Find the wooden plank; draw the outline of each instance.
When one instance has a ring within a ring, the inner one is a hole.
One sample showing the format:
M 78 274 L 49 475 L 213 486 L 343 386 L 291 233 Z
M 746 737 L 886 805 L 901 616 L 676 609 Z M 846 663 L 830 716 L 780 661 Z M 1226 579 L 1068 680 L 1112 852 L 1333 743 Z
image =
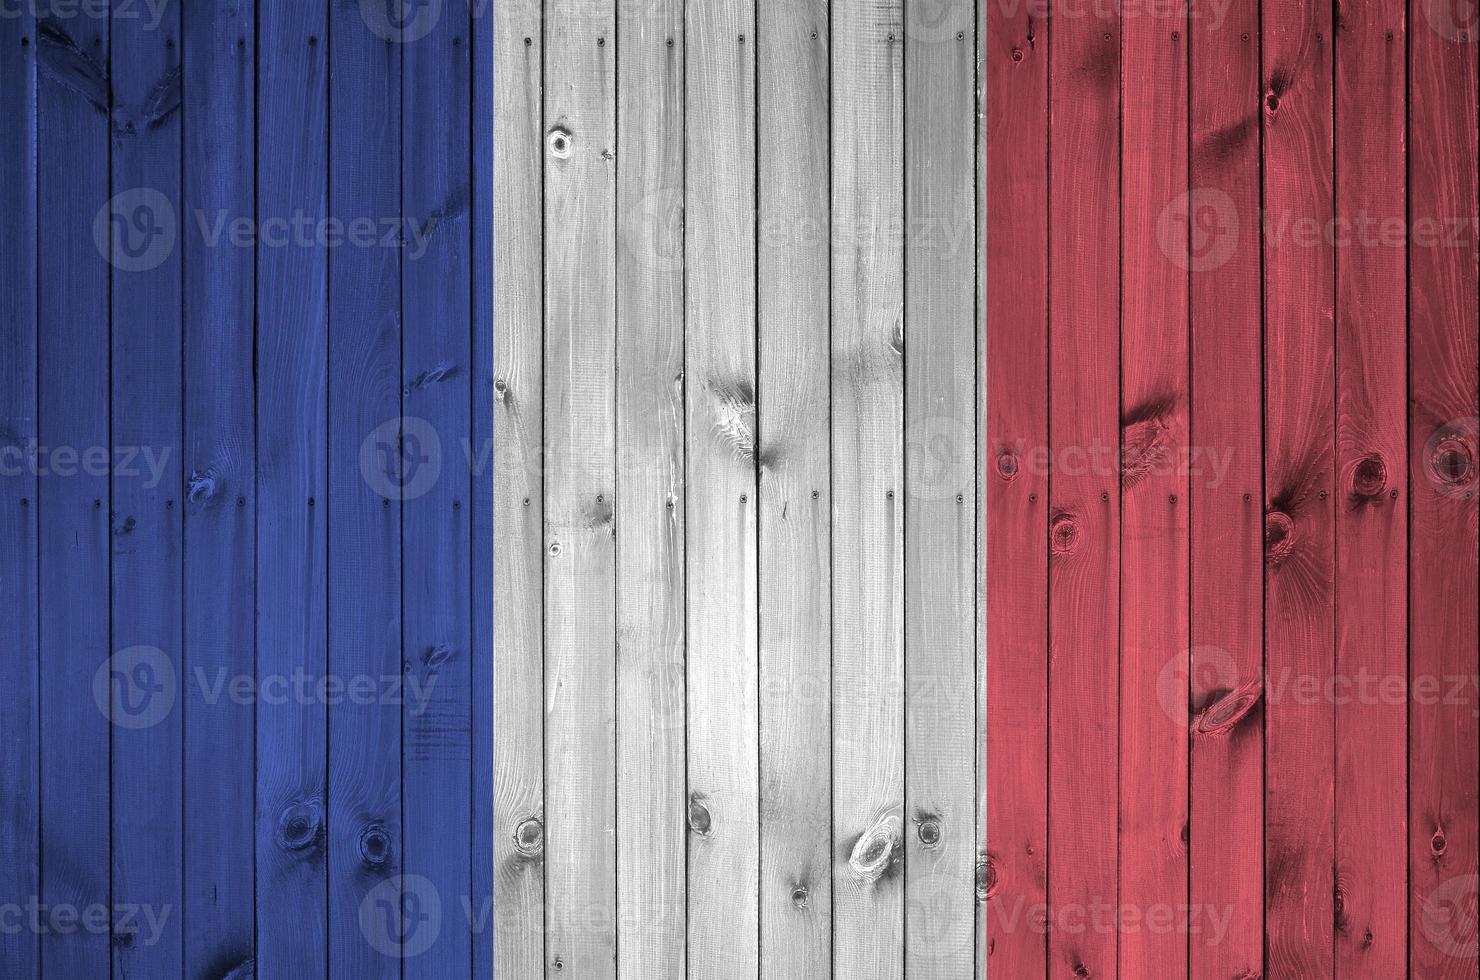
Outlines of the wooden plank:
M 489 977 L 495 972 L 496 917 L 494 913 L 495 871 L 495 730 L 502 719 L 494 711 L 495 650 L 502 657 L 504 649 L 495 645 L 494 605 L 495 551 L 495 483 L 494 450 L 496 389 L 495 304 L 495 175 L 494 114 L 497 110 L 494 61 L 504 50 L 495 29 L 502 25 L 503 9 L 496 26 L 492 4 L 471 0 L 472 26 L 471 34 L 472 84 L 470 123 L 472 128 L 471 255 L 472 305 L 472 415 L 471 424 L 472 508 L 471 530 L 472 664 L 472 799 L 470 808 L 472 864 L 469 910 L 472 938 L 471 976 Z M 539 269 L 536 261 L 531 270 L 537 278 Z M 535 698 L 536 711 L 543 699 Z M 534 554 L 538 555 L 537 533 Z
M 688 963 L 692 980 L 752 980 L 759 974 L 758 653 L 756 354 L 756 231 L 749 217 L 756 205 L 756 3 L 752 0 L 694 6 L 687 8 L 686 101 L 686 403 L 687 474 L 686 529 L 689 829 L 688 872 Z
M 401 947 L 404 976 L 448 980 L 468 976 L 471 968 L 471 923 L 463 908 L 471 892 L 471 829 L 465 819 L 471 808 L 472 597 L 469 593 L 471 565 L 471 446 L 472 371 L 470 166 L 471 106 L 470 22 L 464 6 L 453 3 L 424 31 L 415 20 L 400 36 L 403 58 L 402 200 L 406 239 L 403 264 L 403 474 L 404 645 L 408 696 L 402 702 L 404 851 L 402 899 L 409 927 L 415 906 L 405 904 L 414 895 L 424 911 L 440 900 L 440 922 L 434 917 L 427 933 L 408 932 Z M 411 470 L 414 437 L 427 447 L 416 463 L 433 467 L 440 446 L 440 472 Z
M 43 19 L 37 30 L 37 245 L 38 443 L 48 448 L 47 476 L 38 482 L 38 588 L 41 673 L 39 687 L 41 806 L 41 904 L 81 908 L 110 905 L 110 712 L 122 689 L 110 685 L 109 584 L 109 396 L 109 159 L 110 155 L 109 22 L 104 18 Z M 109 974 L 111 942 L 107 932 L 94 929 L 65 934 L 47 930 L 40 938 L 42 975 L 92 977 Z M 95 701 L 93 683 L 102 672 L 102 705 Z M 50 447 L 64 448 L 60 460 Z
M 684 420 L 683 199 L 683 3 L 619 5 L 617 30 L 622 44 L 617 110 L 618 168 L 616 523 L 623 531 L 617 543 L 617 884 L 619 975 L 675 979 L 686 976 L 685 923 L 686 890 Z
M 1185 666 L 1168 671 L 1162 694 L 1173 717 L 1190 727 L 1189 905 L 1228 916 L 1225 936 L 1207 931 L 1189 937 L 1189 974 L 1199 980 L 1261 974 L 1264 954 L 1263 873 L 1263 550 L 1262 347 L 1259 4 L 1248 0 L 1230 6 L 1223 24 L 1202 4 L 1190 9 L 1191 166 L 1189 195 L 1168 213 L 1176 222 L 1166 233 L 1185 237 L 1185 257 L 1191 276 L 1191 357 L 1190 458 L 1190 651 Z
M 1334 258 L 1325 233 L 1333 217 L 1331 6 L 1326 2 L 1265 8 L 1262 23 L 1264 79 L 1265 279 L 1266 665 L 1272 688 L 1286 678 L 1328 678 L 1334 671 L 1333 533 L 1334 529 Z M 1323 697 L 1308 705 L 1287 697 L 1271 697 L 1267 715 L 1265 796 L 1267 977 L 1317 978 L 1333 974 L 1333 859 L 1334 707 Z M 1320 228 L 1312 239 L 1299 229 Z
M 812 978 L 832 975 L 832 655 L 830 365 L 830 69 L 829 4 L 824 0 L 766 6 L 757 12 L 758 265 L 757 426 L 763 442 L 759 454 L 759 587 L 761 832 L 760 847 L 760 974 L 768 978 Z
M 112 238 L 110 431 L 116 461 L 111 480 L 111 671 L 152 671 L 162 690 L 151 692 L 141 674 L 132 672 L 128 700 L 114 704 L 111 762 L 112 902 L 121 907 L 179 909 L 183 895 L 182 712 L 175 710 L 183 664 L 181 474 L 181 263 L 177 223 L 181 208 L 180 4 L 161 6 L 157 22 L 115 15 L 110 46 L 114 142 L 111 164 L 113 212 L 123 219 Z M 183 973 L 183 934 L 178 914 L 157 930 L 132 929 L 113 943 L 115 972 L 165 976 Z M 131 701 L 135 693 L 142 697 L 137 713 Z
M 976 344 L 976 411 L 974 441 L 975 515 L 977 526 L 975 565 L 975 776 L 976 828 L 974 934 L 974 968 L 976 977 L 985 977 L 990 953 L 987 913 L 988 759 L 987 698 L 988 682 L 987 649 L 989 619 L 987 586 L 988 550 L 987 454 L 984 447 L 989 434 L 989 409 L 986 390 L 988 376 L 986 316 L 987 222 L 987 125 L 986 112 L 988 29 L 991 3 L 975 0 L 974 72 L 975 76 L 975 249 L 974 253 Z
M 1188 195 L 1188 5 L 1174 3 L 1125 20 L 1123 37 L 1121 182 L 1122 210 L 1120 454 L 1121 486 L 1120 812 L 1119 903 L 1122 913 L 1118 970 L 1125 977 L 1186 975 L 1190 928 L 1160 929 L 1157 917 L 1187 903 L 1188 731 L 1182 720 L 1164 709 L 1160 682 L 1169 663 L 1178 681 L 1188 646 L 1188 498 L 1189 298 L 1186 222 L 1169 220 L 1168 207 Z
M 1407 666 L 1407 498 L 1399 488 L 1406 484 L 1406 254 L 1401 233 L 1406 215 L 1406 46 L 1404 10 L 1395 4 L 1369 0 L 1342 5 L 1336 34 L 1334 100 L 1337 319 L 1336 324 L 1336 474 L 1336 676 L 1339 683 L 1335 722 L 1335 973 L 1344 978 L 1400 977 L 1406 969 L 1406 802 L 1397 790 L 1407 783 L 1407 704 L 1391 697 L 1391 681 L 1374 699 L 1368 678 L 1404 679 Z
M 988 643 L 987 672 L 988 813 L 986 869 L 988 970 L 1001 977 L 1047 977 L 1047 933 L 1031 928 L 1028 916 L 1047 905 L 1048 815 L 1048 565 L 1048 257 L 1048 21 L 1035 16 L 1031 7 L 989 3 L 987 30 L 987 210 L 987 433 L 983 465 L 990 469 L 986 508 L 990 545 L 986 558 Z
M 833 962 L 835 975 L 899 980 L 904 970 L 904 715 L 904 250 L 904 57 L 902 4 L 893 1 L 870 9 L 841 3 L 832 10 L 832 183 L 834 244 L 832 282 L 833 652 Z
M 539 207 L 507 207 L 507 202 L 541 200 L 544 145 L 542 118 L 542 72 L 544 43 L 539 4 L 516 4 L 499 16 L 494 38 L 494 198 L 494 310 L 494 524 L 496 535 L 493 605 L 494 687 L 494 845 L 495 849 L 493 971 L 499 977 L 541 977 L 544 972 L 544 758 L 543 625 L 544 504 L 543 481 L 543 215 Z
M 263 242 L 257 251 L 258 520 L 257 525 L 257 672 L 259 684 L 277 684 L 299 672 L 311 678 L 326 674 L 327 600 L 327 254 L 324 245 L 283 230 L 285 222 L 316 227 L 327 215 L 328 7 L 326 0 L 263 6 L 258 13 L 257 229 L 288 248 Z M 326 710 L 322 703 L 263 698 L 257 705 L 257 969 L 260 976 L 327 972 L 327 883 L 325 861 Z
M 12 679 L 0 693 L 0 743 L 7 747 L 0 774 L 0 901 L 17 904 L 40 894 L 39 712 L 37 499 L 39 475 L 27 459 L 37 439 L 37 325 L 36 18 L 24 11 L 0 20 L 0 48 L 10 53 L 0 64 L 0 114 L 9 121 L 0 136 L 0 207 L 5 235 L 12 244 L 0 257 L 0 416 L 0 606 L 9 611 Z M 0 931 L 0 978 L 26 980 L 40 973 L 39 935 L 33 930 Z
M 966 976 L 974 965 L 976 831 L 975 756 L 976 451 L 975 164 L 975 4 L 969 0 L 904 4 L 905 235 L 905 647 L 906 757 L 904 826 L 905 916 L 905 975 L 913 978 Z
M 1121 60 L 1119 15 L 1111 13 L 1057 22 L 1051 59 L 1050 236 L 1050 443 L 1052 462 L 1049 529 L 1050 758 L 1049 779 L 1050 866 L 1048 892 L 1052 915 L 1084 916 L 1090 926 L 1049 932 L 1050 972 L 1087 971 L 1088 976 L 1114 976 L 1117 960 L 1117 934 L 1089 921 L 1117 892 L 1116 682 L 1119 626 L 1120 483 L 1114 461 L 1120 440 L 1119 351 L 1119 129 Z
M 615 345 L 616 339 L 615 198 L 616 6 L 603 0 L 581 0 L 549 8 L 545 26 L 545 482 L 546 792 L 550 839 L 546 852 L 546 976 L 614 977 L 616 966 L 616 930 L 611 911 L 616 896 L 615 591 Z
M 184 917 L 186 976 L 248 968 L 255 954 L 253 797 L 254 708 L 250 700 L 231 696 L 219 684 L 254 674 L 256 459 L 254 387 L 254 249 L 212 244 L 198 230 L 196 215 L 204 215 L 208 225 L 254 215 L 255 2 L 242 0 L 226 5 L 187 4 L 183 11 L 183 195 L 190 232 L 183 237 L 184 447 L 185 498 L 184 721 L 185 878 Z
M 1480 472 L 1477 317 L 1480 310 L 1473 260 L 1480 213 L 1477 197 L 1477 27 L 1461 8 L 1441 0 L 1416 0 L 1411 11 L 1409 88 L 1410 348 L 1409 448 L 1410 452 L 1409 680 L 1415 703 L 1409 717 L 1409 975 L 1445 980 L 1473 974 L 1477 954 L 1477 824 L 1480 820 L 1480 726 L 1472 703 L 1448 703 L 1431 688 L 1420 703 L 1420 686 L 1475 674 L 1480 655 L 1477 597 L 1480 587 L 1476 537 Z
M 378 927 L 363 929 L 361 909 L 397 887 L 391 880 L 403 864 L 401 703 L 417 675 L 402 680 L 402 499 L 417 486 L 398 437 L 402 412 L 401 260 L 418 246 L 414 240 L 404 249 L 387 246 L 384 229 L 401 211 L 401 48 L 374 31 L 357 6 L 336 5 L 331 11 L 329 134 L 329 199 L 333 215 L 348 229 L 365 229 L 335 246 L 329 258 L 328 299 L 329 592 L 327 668 L 347 695 L 327 704 L 329 741 L 327 857 L 330 977 L 399 978 L 398 952 L 416 950 L 417 935 L 408 929 L 404 945 Z

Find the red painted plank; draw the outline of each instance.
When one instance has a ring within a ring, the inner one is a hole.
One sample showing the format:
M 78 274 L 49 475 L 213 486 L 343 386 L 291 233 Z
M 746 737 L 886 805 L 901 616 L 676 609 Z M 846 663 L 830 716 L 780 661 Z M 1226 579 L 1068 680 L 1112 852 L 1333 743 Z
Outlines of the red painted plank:
M 1155 923 L 1187 902 L 1188 741 L 1186 725 L 1162 706 L 1161 679 L 1168 664 L 1175 678 L 1188 646 L 1187 406 L 1189 377 L 1187 223 L 1184 209 L 1168 207 L 1187 193 L 1187 4 L 1171 3 L 1124 21 L 1122 93 L 1123 135 L 1121 164 L 1123 236 L 1121 368 L 1122 466 L 1120 713 L 1120 976 L 1172 978 L 1186 974 L 1189 927 L 1160 928 Z
M 1163 692 L 1171 709 L 1190 723 L 1189 904 L 1222 921 L 1189 938 L 1189 975 L 1197 980 L 1260 976 L 1263 971 L 1263 708 L 1259 696 L 1263 665 L 1262 368 L 1261 323 L 1259 3 L 1255 0 L 1237 0 L 1220 19 L 1206 3 L 1194 3 L 1191 13 L 1191 190 L 1171 213 L 1188 220 L 1185 256 L 1191 273 L 1191 445 L 1197 457 L 1190 468 L 1191 560 L 1190 654 L 1184 665 L 1166 672 Z
M 1401 233 L 1405 204 L 1405 46 L 1403 9 L 1391 0 L 1347 0 L 1342 4 L 1335 46 L 1335 125 L 1337 338 L 1336 677 L 1335 847 L 1336 851 L 1335 972 L 1345 980 L 1403 977 L 1406 963 L 1405 838 L 1406 704 L 1389 693 L 1406 671 L 1407 496 L 1404 492 L 1406 365 L 1405 255 Z
M 987 961 L 992 975 L 1028 979 L 1047 976 L 1047 936 L 1030 917 L 1046 903 L 1048 724 L 1047 685 L 1047 534 L 1048 488 L 1045 447 L 1048 439 L 1047 343 L 1048 219 L 1048 24 L 1027 5 L 1012 12 L 1009 4 L 988 3 L 986 108 L 987 116 L 987 352 L 989 480 L 987 484 L 987 684 L 990 708 L 987 712 Z
M 1266 593 L 1265 631 L 1269 697 L 1266 734 L 1266 834 L 1267 975 L 1270 980 L 1312 980 L 1333 975 L 1333 822 L 1334 710 L 1328 697 L 1296 697 L 1306 679 L 1325 679 L 1332 673 L 1334 652 L 1333 561 L 1334 489 L 1334 255 L 1323 232 L 1333 219 L 1331 0 L 1265 5 L 1263 13 L 1265 173 Z
M 1410 677 L 1415 700 L 1410 709 L 1409 764 L 1410 976 L 1438 980 L 1476 975 L 1477 829 L 1480 761 L 1474 703 L 1424 695 L 1427 685 L 1475 675 L 1477 667 L 1477 592 L 1480 588 L 1476 541 L 1477 513 L 1477 315 L 1480 311 L 1474 268 L 1477 209 L 1476 22 L 1455 20 L 1462 9 L 1448 0 L 1413 0 L 1410 37 L 1410 359 Z
M 1088 13 L 1056 20 L 1050 69 L 1050 215 L 1050 446 L 1054 458 L 1050 480 L 1049 643 L 1050 744 L 1049 791 L 1050 848 L 1048 897 L 1053 918 L 1049 935 L 1050 973 L 1115 977 L 1118 936 L 1104 921 L 1117 899 L 1117 703 L 1120 506 L 1116 455 L 1119 445 L 1119 171 L 1120 19 L 1116 13 Z

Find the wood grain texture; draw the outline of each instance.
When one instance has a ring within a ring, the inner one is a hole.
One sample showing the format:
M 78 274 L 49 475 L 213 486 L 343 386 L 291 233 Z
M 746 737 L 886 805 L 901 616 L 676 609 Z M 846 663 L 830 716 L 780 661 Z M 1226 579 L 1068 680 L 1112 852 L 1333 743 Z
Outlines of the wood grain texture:
M 185 614 L 183 660 L 190 678 L 251 677 L 254 669 L 256 474 L 254 351 L 254 252 L 245 248 L 211 248 L 202 236 L 188 236 L 183 242 L 184 520 Z M 210 687 L 187 681 L 184 696 L 184 918 L 186 976 L 242 968 L 253 961 L 255 919 L 254 822 L 251 802 L 254 791 L 254 709 L 241 699 L 209 697 Z M 182 200 L 204 214 L 238 216 L 254 214 L 255 2 L 244 0 L 232 4 L 182 6 L 183 33 L 182 132 L 184 159 Z M 189 812 L 210 812 L 210 820 L 189 819 Z
M 688 966 L 693 980 L 752 980 L 759 975 L 759 719 L 756 365 L 756 248 L 753 216 L 756 205 L 756 4 L 751 0 L 688 7 L 686 25 L 686 366 L 688 657 Z
M 1167 672 L 1180 679 L 1189 642 L 1188 436 L 1189 382 L 1189 268 L 1176 247 L 1188 239 L 1186 223 L 1169 220 L 1170 203 L 1188 195 L 1188 54 L 1186 5 L 1172 4 L 1164 17 L 1127 17 L 1123 33 L 1121 183 L 1122 200 L 1120 438 L 1121 528 L 1119 904 L 1124 911 L 1117 970 L 1124 977 L 1179 975 L 1188 968 L 1187 932 L 1141 927 L 1140 917 L 1187 903 L 1188 738 L 1186 728 L 1165 710 L 1161 680 Z M 1139 97 L 1146 89 L 1157 93 L 1155 100 Z
M 1255 2 L 1233 4 L 1221 29 L 1203 6 L 1192 8 L 1190 20 L 1190 189 L 1184 203 L 1170 212 L 1178 218 L 1175 235 L 1186 234 L 1186 259 L 1191 273 L 1190 444 L 1198 459 L 1190 468 L 1190 643 L 1185 670 L 1170 671 L 1171 690 L 1162 692 L 1175 716 L 1190 727 L 1189 905 L 1228 916 L 1221 942 L 1211 932 L 1189 937 L 1189 974 L 1197 979 L 1259 974 L 1264 962 L 1264 766 L 1262 685 L 1264 664 L 1262 325 L 1259 9 Z
M 122 717 L 115 710 L 110 757 L 111 799 L 112 902 L 144 908 L 178 908 L 183 897 L 182 712 L 174 709 L 183 672 L 181 470 L 181 252 L 172 238 L 144 231 L 149 221 L 168 222 L 181 212 L 181 127 L 178 111 L 181 68 L 178 53 L 180 3 L 162 6 L 157 29 L 136 18 L 115 18 L 110 44 L 114 143 L 110 170 L 115 203 L 131 225 L 117 226 L 112 243 L 110 433 L 116 460 L 111 479 L 111 645 L 117 669 L 132 652 L 159 677 L 174 675 L 161 692 L 149 693 L 135 679 L 129 683 L 144 697 L 137 717 L 125 701 Z M 179 918 L 155 934 L 133 929 L 113 945 L 114 972 L 170 976 L 183 972 L 183 935 Z M 121 461 L 136 450 L 149 467 L 127 466 Z
M 48 17 L 36 25 L 37 216 L 37 444 L 110 454 L 109 235 L 98 244 L 92 229 L 110 197 L 109 21 L 95 18 L 63 21 Z M 41 830 L 40 902 L 47 906 L 108 907 L 111 892 L 109 722 L 114 697 L 107 692 L 101 706 L 94 700 L 92 683 L 110 659 L 110 466 L 78 468 L 66 466 L 67 475 L 38 482 L 39 753 Z M 52 976 L 101 976 L 110 974 L 111 937 L 95 930 L 64 934 L 46 929 L 40 936 L 40 972 Z
M 313 678 L 327 671 L 327 514 L 328 509 L 327 298 L 328 258 L 324 245 L 311 241 L 257 249 L 258 512 L 257 533 L 257 679 L 263 684 L 301 672 Z M 326 708 L 320 701 L 288 698 L 257 703 L 257 969 L 261 974 L 326 973 L 328 968 L 326 845 Z M 324 0 L 290 6 L 262 5 L 258 19 L 259 58 L 257 133 L 257 221 L 322 220 L 328 208 L 328 3 Z
M 1480 734 L 1473 703 L 1429 695 L 1422 709 L 1416 703 L 1421 679 L 1472 676 L 1480 659 L 1477 556 L 1480 408 L 1477 320 L 1480 310 L 1473 260 L 1480 209 L 1477 202 L 1476 26 L 1451 4 L 1418 0 L 1411 5 L 1409 38 L 1410 268 L 1407 294 L 1410 314 L 1408 447 L 1411 504 L 1409 555 L 1409 681 L 1415 704 L 1410 710 L 1408 832 L 1409 976 L 1447 980 L 1471 974 L 1477 954 L 1477 820 L 1480 810 Z
M 904 479 L 904 237 L 896 219 L 903 214 L 904 49 L 896 40 L 903 21 L 902 4 L 893 3 L 868 12 L 853 4 L 836 4 L 832 11 L 832 226 L 837 239 L 832 251 L 832 365 L 831 380 L 833 539 L 832 835 L 834 975 L 890 979 L 903 976 L 904 882 L 902 868 L 904 821 L 904 531 L 907 488 Z
M 402 249 L 357 247 L 336 250 L 329 259 L 328 296 L 329 583 L 327 663 L 332 677 L 373 679 L 377 689 L 402 674 L 402 503 L 404 448 L 395 444 L 397 421 L 402 415 Z M 399 978 L 400 963 L 375 945 L 361 926 L 361 906 L 388 889 L 383 884 L 403 866 L 406 840 L 402 820 L 402 713 L 398 704 L 379 698 L 328 705 L 328 828 L 327 855 L 330 977 Z M 332 48 L 329 117 L 329 206 L 344 221 L 381 223 L 402 208 L 402 50 L 373 32 L 358 10 L 336 5 L 331 11 Z M 360 466 L 368 452 L 376 481 L 367 479 Z
M 12 245 L 0 258 L 0 383 L 0 607 L 7 609 L 13 633 L 9 660 L 14 678 L 0 693 L 0 745 L 7 747 L 0 773 L 0 896 L 6 902 L 40 894 L 40 774 L 37 753 L 12 751 L 12 747 L 37 745 L 40 736 L 37 551 L 38 474 L 25 461 L 37 438 L 37 201 L 36 23 L 32 15 L 0 19 L 0 48 L 10 53 L 0 64 L 0 111 L 9 122 L 0 136 L 0 211 L 4 212 L 3 229 Z M 27 980 L 40 972 L 40 936 L 28 930 L 0 933 L 0 975 L 7 980 Z
M 760 974 L 766 978 L 807 978 L 832 975 L 832 667 L 832 566 L 830 268 L 830 70 L 827 2 L 813 0 L 798 4 L 762 4 L 757 14 L 758 202 L 757 461 L 759 476 L 760 820 Z
M 440 980 L 467 975 L 471 967 L 472 921 L 464 911 L 471 892 L 471 791 L 473 667 L 471 571 L 472 366 L 471 271 L 471 109 L 470 20 L 464 6 L 450 3 L 425 33 L 408 29 L 402 44 L 402 218 L 409 245 L 403 250 L 401 364 L 403 428 L 402 545 L 404 568 L 402 642 L 406 696 L 402 699 L 404 860 L 401 893 L 417 899 L 403 915 L 425 914 L 434 895 L 441 905 L 439 929 L 423 938 L 409 931 L 402 946 L 404 977 Z M 423 493 L 427 475 L 411 466 L 433 466 L 440 449 L 440 470 Z M 413 427 L 425 449 L 410 442 Z
M 985 878 L 988 970 L 1000 976 L 1047 977 L 1047 932 L 1031 927 L 1032 910 L 1046 908 L 1048 879 L 1048 512 L 1048 444 L 1049 102 L 1049 23 L 1025 7 L 1009 14 L 1006 5 L 988 4 L 986 203 L 988 209 L 986 337 L 987 435 L 982 466 L 986 472 L 987 688 L 988 822 Z M 999 207 L 1002 201 L 1022 202 L 1020 207 Z
M 1050 732 L 1049 790 L 1049 900 L 1056 915 L 1089 918 L 1116 901 L 1117 887 L 1117 639 L 1119 635 L 1120 482 L 1115 461 L 1120 442 L 1119 213 L 1121 24 L 1118 17 L 1096 16 L 1055 23 L 1050 71 L 1051 169 L 1049 396 L 1051 455 L 1048 588 Z M 1049 931 L 1049 975 L 1115 976 L 1119 931 L 1090 926 Z
M 1342 5 L 1335 50 L 1334 126 L 1335 213 L 1339 226 L 1357 229 L 1351 239 L 1336 241 L 1336 675 L 1366 685 L 1365 677 L 1403 679 L 1407 666 L 1407 497 L 1401 461 L 1406 460 L 1406 251 L 1399 240 L 1374 237 L 1370 229 L 1402 227 L 1406 204 L 1405 13 L 1393 4 L 1371 2 Z M 1335 703 L 1335 974 L 1342 978 L 1403 976 L 1406 966 L 1406 805 L 1397 789 L 1407 770 L 1407 706 L 1358 685 L 1355 698 L 1343 691 Z
M 942 978 L 966 975 L 974 969 L 976 829 L 975 617 L 976 613 L 976 418 L 977 414 L 975 270 L 975 5 L 967 0 L 906 3 L 903 33 L 905 48 L 905 277 L 904 342 L 906 486 L 905 536 L 906 756 L 904 824 L 906 977 Z
M 616 818 L 615 507 L 616 187 L 614 158 L 616 69 L 614 5 L 586 0 L 547 9 L 545 61 L 545 585 L 546 793 L 549 841 L 546 851 L 546 976 L 615 977 L 617 937 L 612 911 L 617 891 L 614 828 Z
M 1331 10 L 1320 2 L 1263 11 L 1265 245 L 1265 450 L 1266 672 L 1271 681 L 1333 676 L 1335 631 L 1333 540 L 1335 516 L 1334 419 L 1334 251 L 1325 235 L 1303 240 L 1289 231 L 1297 221 L 1327 229 L 1333 217 Z M 1328 976 L 1333 972 L 1333 917 L 1335 709 L 1327 697 L 1310 704 L 1273 697 L 1267 709 L 1265 806 L 1267 939 L 1266 974 L 1269 978 Z
M 682 2 L 619 7 L 622 66 L 618 96 L 617 409 L 617 733 L 619 974 L 676 980 L 685 976 L 687 805 L 686 745 L 684 299 L 683 229 L 684 211 L 684 11 Z
M 544 526 L 543 213 L 539 208 L 494 207 L 493 302 L 496 312 L 493 389 L 494 549 L 493 635 L 494 661 L 494 901 L 493 967 L 497 976 L 543 977 L 545 813 L 544 808 Z M 541 199 L 543 192 L 543 33 L 539 6 L 512 5 L 494 32 L 494 194 L 499 202 Z

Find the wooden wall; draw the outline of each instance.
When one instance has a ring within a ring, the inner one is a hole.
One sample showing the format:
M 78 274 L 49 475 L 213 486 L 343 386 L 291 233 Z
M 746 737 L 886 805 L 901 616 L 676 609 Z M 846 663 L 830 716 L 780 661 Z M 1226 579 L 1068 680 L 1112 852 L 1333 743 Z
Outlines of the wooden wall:
M 992 4 L 987 52 L 989 249 L 987 478 L 989 711 L 988 946 L 995 976 L 1306 980 L 1474 977 L 1477 957 L 1477 820 L 1480 816 L 1477 694 L 1477 415 L 1480 411 L 1477 251 L 1476 7 L 1441 0 L 1205 0 L 1096 4 Z
M 114 0 L 110 3 L 7 4 L 0 23 L 0 411 L 0 573 L 7 683 L 0 685 L 0 977 L 489 977 L 492 967 L 492 308 L 492 7 L 474 0 L 402 8 L 370 0 Z
M 965 0 L 858 2 L 529 0 L 505 4 L 496 37 L 495 425 L 497 474 L 495 827 L 498 977 L 969 978 L 983 969 L 982 504 L 978 449 L 983 397 L 983 219 L 978 87 L 984 6 Z

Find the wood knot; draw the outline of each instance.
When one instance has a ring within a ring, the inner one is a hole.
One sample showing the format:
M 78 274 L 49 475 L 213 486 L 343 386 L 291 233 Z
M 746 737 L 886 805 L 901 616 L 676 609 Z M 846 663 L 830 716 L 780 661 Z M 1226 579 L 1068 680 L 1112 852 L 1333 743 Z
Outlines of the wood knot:
M 926 816 L 917 820 L 917 836 L 921 844 L 927 849 L 935 848 L 939 845 L 942 837 L 942 830 L 939 818 L 934 816 Z
M 1333 926 L 1337 933 L 1345 935 L 1350 933 L 1350 919 L 1347 907 L 1347 885 L 1344 875 L 1339 872 L 1334 876 L 1333 885 Z
M 1276 94 L 1271 92 L 1266 95 L 1265 104 L 1267 111 L 1272 115 L 1277 113 L 1280 107 L 1280 97 Z
M 1365 456 L 1351 465 L 1347 477 L 1352 499 L 1358 503 L 1369 502 L 1381 497 L 1387 488 L 1387 472 L 1385 462 L 1381 455 L 1373 453 Z
M 1025 56 L 1023 50 L 1019 47 L 1014 47 L 1011 51 L 1011 60 L 1015 63 L 1019 63 L 1023 61 Z
M 514 842 L 516 854 L 522 859 L 528 861 L 537 860 L 542 856 L 544 847 L 544 832 L 542 822 L 537 818 L 529 818 L 522 822 L 516 829 L 514 833 Z
M 1263 687 L 1262 680 L 1254 679 L 1229 692 L 1213 701 L 1195 718 L 1192 728 L 1195 735 L 1217 738 L 1226 736 L 1248 717 L 1262 698 Z
M 1425 459 L 1425 468 L 1431 482 L 1445 495 L 1458 496 L 1473 489 L 1477 475 L 1477 469 L 1473 433 L 1466 424 L 1446 426 L 1431 437 Z
M 1172 422 L 1177 402 L 1176 396 L 1165 396 L 1144 403 L 1127 413 L 1122 422 L 1122 444 L 1120 453 L 1121 483 L 1127 489 L 1135 487 L 1150 477 L 1164 470 L 1171 454 L 1173 435 Z
M 696 836 L 707 839 L 713 835 L 713 818 L 707 800 L 699 794 L 693 794 L 690 799 L 688 807 L 688 824 L 690 829 Z
M 798 884 L 794 886 L 791 895 L 791 901 L 793 906 L 799 910 L 807 910 L 809 902 L 809 888 L 804 884 Z
M 978 904 L 987 901 L 996 894 L 999 884 L 999 874 L 996 861 L 993 856 L 989 855 L 977 863 L 976 870 L 976 891 Z
M 300 852 L 316 849 L 321 843 L 324 828 L 322 803 L 318 798 L 289 804 L 280 814 L 276 836 L 277 845 L 288 851 Z
M 1077 962 L 1074 967 L 1074 975 L 1081 980 L 1085 980 L 1085 978 L 1089 978 L 1091 974 L 1087 966 L 1081 962 Z
M 1435 831 L 1431 839 L 1431 853 L 1435 859 L 1443 856 L 1447 848 L 1447 838 L 1443 830 L 1441 829 Z
M 1052 553 L 1061 555 L 1073 552 L 1079 543 L 1081 535 L 1080 527 L 1078 521 L 1070 514 L 1062 513 L 1055 516 L 1052 521 L 1050 530 Z
M 871 884 L 875 883 L 897 871 L 902 857 L 902 822 L 898 813 L 890 812 L 882 815 L 856 839 L 851 849 L 848 861 L 850 871 L 857 880 Z
M 389 861 L 392 853 L 391 836 L 383 826 L 378 824 L 371 824 L 361 831 L 358 842 L 358 849 L 362 861 L 368 868 L 383 868 Z
M 551 153 L 557 159 L 569 159 L 572 154 L 574 138 L 572 133 L 567 129 L 561 126 L 556 126 L 549 131 L 548 140 Z
M 188 481 L 187 499 L 191 504 L 198 505 L 204 504 L 211 500 L 217 493 L 217 480 L 208 473 L 195 472 Z
M 996 471 L 999 477 L 1005 482 L 1012 482 L 1020 473 L 1020 464 L 1018 456 L 1010 451 L 1004 451 L 998 455 L 996 462 Z
M 1264 536 L 1266 559 L 1271 565 L 1277 566 L 1288 558 L 1294 547 L 1296 536 L 1294 522 L 1288 514 L 1279 510 L 1273 510 L 1266 515 Z

